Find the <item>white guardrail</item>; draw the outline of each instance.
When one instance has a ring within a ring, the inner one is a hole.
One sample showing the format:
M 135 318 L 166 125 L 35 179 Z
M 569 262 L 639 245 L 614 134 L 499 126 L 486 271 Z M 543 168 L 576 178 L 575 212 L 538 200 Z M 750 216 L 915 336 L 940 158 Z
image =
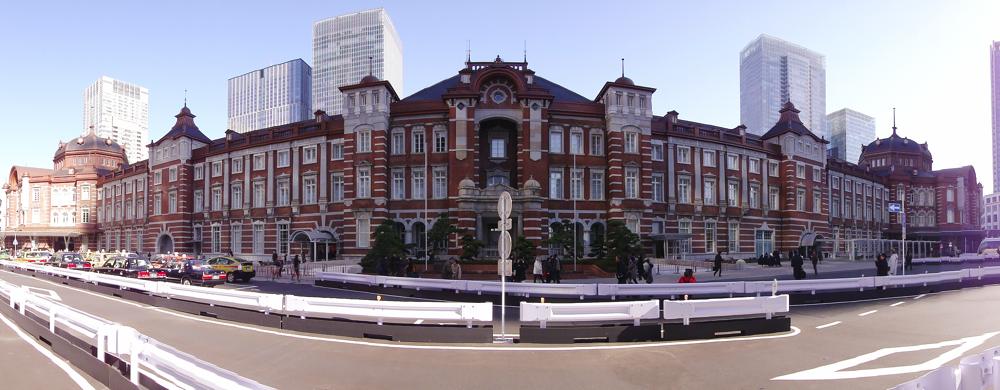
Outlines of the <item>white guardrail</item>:
M 97 350 L 97 358 L 102 361 L 106 352 L 130 363 L 130 381 L 138 386 L 141 372 L 165 388 L 267 389 L 271 388 L 177 350 L 135 330 L 77 310 L 32 292 L 28 288 L 0 281 L 0 294 L 7 298 L 11 307 L 17 307 L 23 316 L 29 311 L 41 318 L 47 318 L 50 332 L 55 333 L 57 328 L 92 342 Z
M 540 328 L 545 328 L 548 322 L 586 322 L 609 321 L 622 321 L 631 320 L 637 327 L 642 319 L 659 319 L 659 301 L 654 299 L 646 301 L 573 303 L 543 303 L 521 302 L 520 307 L 520 322 L 539 322 Z
M 773 281 L 686 283 L 630 284 L 565 283 L 561 284 L 507 283 L 507 292 L 527 297 L 536 296 L 575 296 L 581 299 L 588 297 L 605 297 L 613 300 L 620 296 L 667 296 L 674 297 L 686 295 L 730 295 L 743 294 L 760 296 L 764 293 L 811 293 L 831 291 L 863 291 L 870 288 L 921 285 L 961 281 L 968 278 L 980 279 L 985 276 L 1000 276 L 1000 266 L 994 266 L 933 273 L 871 277 L 799 280 L 778 280 L 776 292 Z M 424 289 L 482 294 L 483 293 L 500 293 L 500 282 L 395 277 L 327 272 L 319 272 L 315 275 L 317 280 L 374 286 L 393 286 L 420 290 Z
M 291 295 L 285 295 L 284 312 L 295 315 L 318 317 L 316 316 L 332 318 L 343 317 L 355 319 L 360 318 L 377 318 L 377 322 L 381 325 L 384 318 L 416 318 L 426 321 L 437 321 L 464 322 L 470 328 L 473 322 L 487 322 L 492 321 L 492 304 L 488 302 L 478 303 L 444 302 L 421 302 L 381 301 L 296 296 Z
M 953 366 L 942 366 L 918 378 L 893 387 L 892 390 L 921 390 L 926 389 L 959 390 L 973 390 L 1000 389 L 1000 345 L 978 354 L 962 358 L 957 368 Z
M 774 313 L 784 313 L 789 311 L 789 295 L 777 295 L 775 296 L 752 297 L 673 301 L 667 300 L 663 301 L 663 318 L 668 320 L 673 319 L 681 319 L 685 325 L 689 325 L 692 318 L 703 318 L 741 316 L 764 314 L 766 319 L 771 319 Z

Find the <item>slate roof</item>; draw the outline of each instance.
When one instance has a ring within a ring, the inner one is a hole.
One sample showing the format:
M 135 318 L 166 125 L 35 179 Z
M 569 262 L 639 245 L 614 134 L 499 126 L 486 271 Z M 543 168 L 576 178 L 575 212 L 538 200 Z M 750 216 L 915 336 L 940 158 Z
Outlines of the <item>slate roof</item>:
M 807 128 L 804 125 L 798 115 L 799 111 L 795 107 L 789 100 L 783 106 L 779 112 L 780 116 L 778 122 L 769 130 L 760 138 L 764 139 L 768 139 L 780 136 L 781 135 L 790 132 L 800 136 L 809 136 L 820 142 L 828 142 L 818 137 Z
M 451 88 L 458 86 L 460 83 L 460 75 L 455 75 L 418 91 L 401 100 L 402 102 L 429 100 L 438 101 Z M 560 85 L 539 76 L 534 76 L 533 81 L 533 85 L 546 90 L 553 95 L 555 101 L 568 102 L 591 103 L 592 101 Z
M 192 114 L 189 108 L 185 104 L 179 113 L 175 116 L 176 120 L 175 124 L 168 133 L 155 142 L 153 145 L 157 145 L 167 139 L 176 139 L 182 137 L 187 137 L 206 144 L 211 144 L 213 141 L 203 134 L 194 122 L 195 115 Z

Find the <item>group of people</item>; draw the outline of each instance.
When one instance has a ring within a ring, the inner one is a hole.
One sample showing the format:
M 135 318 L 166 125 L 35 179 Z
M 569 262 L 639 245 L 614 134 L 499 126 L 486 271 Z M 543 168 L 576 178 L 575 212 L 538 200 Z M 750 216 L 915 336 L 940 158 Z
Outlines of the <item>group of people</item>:
M 383 257 L 376 260 L 375 268 L 378 275 L 385 276 L 396 276 L 417 277 L 414 267 L 415 259 L 411 257 L 405 259 L 397 255 L 392 255 L 394 256 Z
M 561 283 L 561 263 L 558 256 L 553 254 L 544 259 L 536 257 L 533 264 L 532 271 L 534 283 L 539 283 L 539 279 L 543 283 Z M 520 281 L 516 277 L 514 281 Z
M 876 271 L 876 276 L 882 276 L 895 275 L 899 267 L 899 257 L 896 250 L 894 248 L 888 255 L 885 253 L 881 253 L 877 256 L 875 261 Z M 912 253 L 906 253 L 903 265 L 905 270 L 912 270 Z
M 777 250 L 772 251 L 774 252 L 766 252 L 759 256 L 757 260 L 758 265 L 770 267 L 781 267 L 781 252 Z
M 638 284 L 640 279 L 649 284 L 653 283 L 653 264 L 648 258 L 637 256 L 629 256 L 624 258 L 618 257 L 615 258 L 616 266 L 616 275 L 618 284 Z
M 272 264 L 274 268 L 271 279 L 272 280 L 280 279 L 282 275 L 284 266 L 288 261 L 288 254 L 284 253 L 284 258 L 280 259 L 276 251 L 272 253 Z M 299 254 L 295 254 L 292 258 L 292 272 L 290 276 L 293 281 L 301 281 L 300 267 L 301 265 L 301 259 Z M 232 253 L 230 250 L 230 257 Z

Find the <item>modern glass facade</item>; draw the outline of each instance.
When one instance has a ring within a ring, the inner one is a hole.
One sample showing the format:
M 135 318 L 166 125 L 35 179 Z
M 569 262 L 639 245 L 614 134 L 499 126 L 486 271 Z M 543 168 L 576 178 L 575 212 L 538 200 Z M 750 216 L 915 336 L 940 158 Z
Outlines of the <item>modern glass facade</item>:
M 111 139 L 125 148 L 129 163 L 148 159 L 149 129 L 149 92 L 145 87 L 103 76 L 84 91 L 84 120 L 82 133 L 86 133 L 92 127 L 98 137 Z
M 829 133 L 826 127 L 825 76 L 825 56 L 790 42 L 766 35 L 761 35 L 742 50 L 740 56 L 740 103 L 741 121 L 750 133 L 760 135 L 767 131 L 778 120 L 778 113 L 785 101 L 791 101 L 800 112 L 800 116 L 804 124 L 816 135 L 829 139 Z
M 370 72 L 377 78 L 390 82 L 398 94 L 402 96 L 403 84 L 402 44 L 389 16 L 384 9 L 379 8 L 317 21 L 313 27 L 313 73 L 312 96 L 313 110 L 323 110 L 332 115 L 342 113 L 342 95 L 338 87 L 355 84 Z
M 876 139 L 875 132 L 876 128 L 874 118 L 859 112 L 845 108 L 827 115 L 827 124 L 830 135 L 830 147 L 836 150 L 835 157 L 855 164 L 859 162 L 862 146 L 867 145 Z
M 311 108 L 312 68 L 300 58 L 280 64 L 274 65 L 228 79 L 228 128 L 240 133 L 306 120 L 311 117 Z

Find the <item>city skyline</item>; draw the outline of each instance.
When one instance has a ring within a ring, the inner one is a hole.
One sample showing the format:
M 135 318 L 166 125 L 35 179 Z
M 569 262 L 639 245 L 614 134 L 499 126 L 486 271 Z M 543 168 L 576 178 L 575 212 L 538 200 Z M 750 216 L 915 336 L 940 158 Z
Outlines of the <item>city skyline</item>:
M 228 129 L 241 133 L 304 120 L 312 116 L 311 103 L 312 69 L 302 58 L 264 67 L 228 79 Z
M 808 128 L 823 139 L 831 140 L 826 124 L 826 60 L 824 55 L 804 46 L 766 34 L 761 34 L 740 51 L 740 114 L 741 122 L 751 134 L 763 135 L 778 118 L 778 110 L 787 102 L 792 102 L 801 112 L 801 117 Z
M 380 4 L 397 17 L 393 21 L 407 45 L 407 85 L 426 85 L 445 76 L 439 69 L 459 69 L 464 61 L 467 42 L 471 41 L 473 60 L 521 57 L 526 40 L 529 66 L 541 73 L 562 69 L 558 82 L 583 95 L 598 88 L 593 79 L 613 80 L 618 74 L 618 58 L 626 57 L 626 74 L 639 84 L 656 87 L 665 92 L 652 105 L 658 116 L 675 109 L 690 119 L 736 127 L 739 123 L 738 51 L 750 40 L 762 33 L 779 36 L 827 55 L 827 107 L 848 106 L 880 118 L 889 118 L 893 106 L 899 107 L 898 126 L 910 136 L 927 142 L 937 154 L 934 165 L 951 166 L 972 162 L 981 172 L 992 171 L 988 142 L 961 142 L 964 137 L 985 140 L 989 133 L 989 65 L 982 54 L 988 43 L 1000 37 L 1000 28 L 986 22 L 992 13 L 961 2 L 943 9 L 934 3 L 920 3 L 907 7 L 905 15 L 895 15 L 893 26 L 886 26 L 880 20 L 896 11 L 898 4 L 848 3 L 836 9 L 813 5 L 796 5 L 797 10 L 821 10 L 854 17 L 809 22 L 788 17 L 782 3 L 767 3 L 753 9 L 737 4 L 722 8 L 682 6 L 672 12 L 689 15 L 676 21 L 673 28 L 657 27 L 651 30 L 671 33 L 622 43 L 599 31 L 550 34 L 543 39 L 533 39 L 529 33 L 498 37 L 494 34 L 471 31 L 478 21 L 454 21 L 464 34 L 446 37 L 422 31 L 421 23 L 430 15 L 448 14 L 449 6 L 390 3 Z M 188 88 L 188 104 L 196 109 L 202 127 L 210 138 L 221 138 L 226 127 L 225 79 L 251 64 L 272 63 L 295 57 L 310 58 L 312 24 L 324 18 L 369 8 L 376 4 L 358 4 L 324 8 L 323 14 L 298 15 L 278 10 L 265 16 L 236 10 L 240 18 L 280 26 L 283 33 L 264 38 L 271 30 L 253 33 L 249 23 L 220 21 L 217 16 L 228 7 L 191 5 L 186 31 L 176 31 L 163 22 L 144 24 L 134 39 L 156 37 L 123 64 L 105 59 L 77 65 L 73 72 L 52 76 L 55 83 L 81 87 L 45 91 L 53 95 L 42 108 L 29 103 L 39 93 L 23 80 L 10 79 L 9 88 L 22 92 L 28 99 L 1 98 L 0 105 L 24 117 L 41 117 L 41 110 L 73 112 L 64 95 L 77 96 L 78 91 L 98 74 L 114 74 L 148 87 L 157 96 L 150 109 L 150 137 L 155 139 L 166 132 Z M 26 151 L 47 147 L 75 136 L 79 117 L 69 114 L 51 117 L 45 121 L 18 119 L 2 132 L 24 131 L 47 135 L 28 140 L 24 151 L 14 151 L 0 161 L 0 170 L 15 162 L 46 167 L 50 157 Z M 725 31 L 704 36 L 672 33 L 707 15 L 735 15 L 753 13 L 758 20 L 738 20 Z M 569 17 L 581 12 L 558 3 L 541 5 L 537 16 L 526 16 L 511 10 L 495 11 L 516 30 L 530 27 L 558 10 Z M 17 4 L 4 18 L 3 30 L 23 28 L 32 18 L 14 16 L 30 14 L 31 4 Z M 39 57 L 43 36 L 10 43 L 13 51 Z M 258 40 L 291 42 L 274 50 L 251 53 L 243 47 L 265 43 Z M 626 12 L 610 7 L 602 12 L 588 13 L 589 20 L 624 17 Z M 667 14 L 665 7 L 651 2 L 639 23 Z M 924 80 L 921 75 L 937 69 L 953 75 L 945 80 Z M 616 42 L 598 55 L 576 50 L 584 45 L 605 45 Z M 876 137 L 887 137 L 892 131 L 884 120 L 877 128 Z M 25 73 L 20 64 L 5 64 L 6 74 Z M 189 59 L 187 52 L 197 53 L 198 66 L 177 66 Z M 928 23 L 946 27 L 932 34 L 919 28 Z M 963 58 L 959 62 L 926 57 L 926 50 L 936 51 L 941 58 Z M 221 42 L 229 42 L 238 37 L 233 50 L 217 51 Z M 992 188 L 990 175 L 983 175 L 984 187 Z M 186 42 L 179 49 L 163 50 L 179 41 Z M 957 128 L 963 138 L 940 129 Z M 669 59 L 676 55 L 692 58 L 683 62 Z M 50 66 L 45 62 L 36 66 L 42 72 Z M 940 114 L 930 117 L 917 114 L 932 111 Z M 663 47 L 661 51 L 649 51 L 650 46 Z M 90 32 L 71 39 L 87 39 Z M 397 91 L 404 97 L 415 91 Z M 941 153 L 965 149 L 967 153 Z M 874 33 L 884 39 L 869 40 Z M 596 71 L 601 77 L 587 76 Z
M 125 148 L 129 162 L 144 161 L 148 156 L 147 146 L 149 142 L 149 90 L 141 85 L 102 75 L 99 79 L 85 89 L 83 105 L 83 127 L 79 134 L 86 134 L 91 131 L 101 137 L 112 139 Z

